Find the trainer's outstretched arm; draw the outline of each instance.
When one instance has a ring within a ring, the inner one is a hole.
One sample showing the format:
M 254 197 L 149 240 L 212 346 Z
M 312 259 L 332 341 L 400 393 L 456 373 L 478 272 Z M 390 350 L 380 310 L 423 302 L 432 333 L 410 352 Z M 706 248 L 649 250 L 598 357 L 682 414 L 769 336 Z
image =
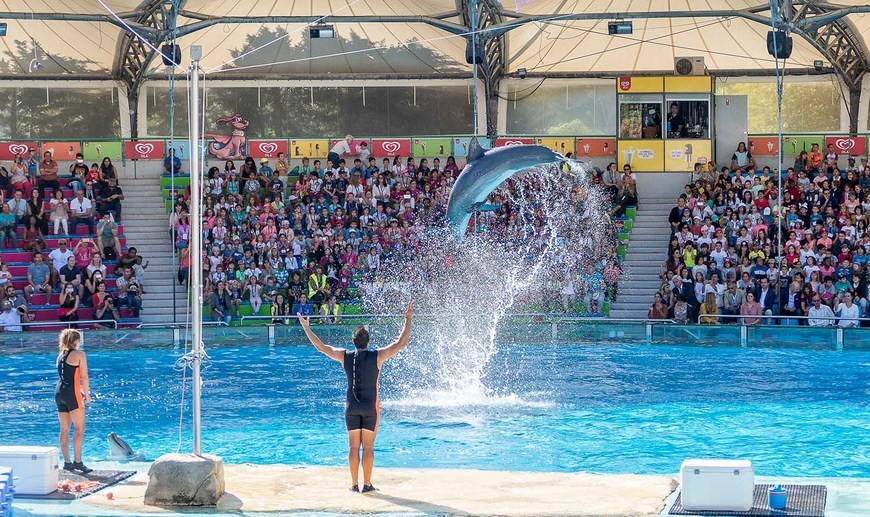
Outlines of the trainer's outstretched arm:
M 411 328 L 411 322 L 414 310 L 414 303 L 412 299 L 403 314 L 405 319 L 402 331 L 397 340 L 386 347 L 382 349 L 378 350 L 378 357 L 379 365 L 388 359 L 395 355 L 407 345 L 409 339 Z
M 310 318 L 301 316 L 301 313 L 297 313 L 297 317 L 307 337 L 311 343 L 318 351 L 331 358 L 339 362 L 343 362 L 344 354 L 344 350 L 339 348 L 333 347 L 322 342 L 322 340 L 310 329 Z

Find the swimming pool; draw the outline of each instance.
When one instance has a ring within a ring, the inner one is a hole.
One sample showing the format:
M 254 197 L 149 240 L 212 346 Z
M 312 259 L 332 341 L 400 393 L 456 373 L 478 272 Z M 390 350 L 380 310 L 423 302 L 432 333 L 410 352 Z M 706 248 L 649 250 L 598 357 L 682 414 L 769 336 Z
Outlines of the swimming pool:
M 432 393 L 403 381 L 413 370 L 406 362 L 426 360 L 423 344 L 415 343 L 385 370 L 383 382 L 383 419 L 377 444 L 379 466 L 615 473 L 672 473 L 685 457 L 733 457 L 753 459 L 757 474 L 785 476 L 870 477 L 870 352 L 663 345 L 501 345 L 486 369 L 483 381 L 494 390 L 475 399 L 458 394 Z M 346 449 L 342 412 L 345 376 L 338 365 L 305 346 L 242 345 L 232 342 L 209 346 L 211 365 L 204 373 L 203 449 L 229 462 L 274 463 L 301 465 L 345 465 Z M 93 460 L 106 456 L 105 435 L 114 431 L 150 459 L 178 448 L 181 373 L 172 368 L 181 351 L 169 346 L 96 346 L 87 345 L 94 402 L 90 407 L 84 459 Z M 0 379 L 0 421 L 4 423 L 0 444 L 55 444 L 56 416 L 53 403 L 54 349 L 30 347 L 0 354 L 3 375 Z M 180 448 L 190 451 L 189 383 Z

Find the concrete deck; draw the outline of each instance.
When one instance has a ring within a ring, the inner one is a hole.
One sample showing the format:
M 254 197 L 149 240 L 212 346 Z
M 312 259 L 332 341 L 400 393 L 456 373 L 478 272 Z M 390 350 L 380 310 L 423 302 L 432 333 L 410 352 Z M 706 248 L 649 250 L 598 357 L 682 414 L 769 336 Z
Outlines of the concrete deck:
M 458 470 L 376 469 L 373 481 L 380 490 L 372 495 L 349 492 L 349 476 L 346 469 L 333 467 L 296 468 L 279 466 L 225 465 L 227 494 L 218 511 L 239 510 L 246 512 L 323 512 L 375 514 L 379 513 L 524 516 L 565 516 L 569 515 L 610 516 L 642 516 L 659 514 L 675 485 L 668 476 L 609 475 Z M 174 509 L 145 506 L 142 501 L 149 477 L 143 472 L 120 485 L 112 487 L 82 501 L 89 506 L 139 513 L 171 513 Z

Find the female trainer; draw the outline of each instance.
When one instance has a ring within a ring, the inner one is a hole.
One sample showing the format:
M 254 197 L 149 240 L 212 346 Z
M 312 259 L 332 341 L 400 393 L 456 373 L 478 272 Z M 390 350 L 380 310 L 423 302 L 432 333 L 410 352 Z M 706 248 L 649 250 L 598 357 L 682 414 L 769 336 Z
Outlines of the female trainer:
M 55 396 L 60 424 L 60 433 L 59 438 L 61 450 L 64 457 L 64 470 L 73 471 L 78 471 L 85 475 L 93 470 L 84 465 L 81 458 L 85 425 L 85 403 L 91 403 L 86 356 L 79 348 L 81 340 L 81 335 L 78 330 L 66 329 L 60 332 L 59 341 L 59 354 L 56 364 L 58 375 Z M 74 425 L 73 444 L 74 453 L 73 462 L 70 462 L 69 445 L 70 424 Z
M 345 416 L 350 446 L 349 457 L 349 465 L 352 482 L 351 491 L 359 493 L 358 474 L 360 459 L 360 449 L 362 445 L 362 460 L 364 479 L 362 493 L 376 491 L 371 481 L 374 459 L 373 447 L 380 416 L 378 385 L 380 371 L 384 362 L 395 355 L 406 346 L 409 338 L 414 307 L 412 300 L 404 312 L 404 326 L 398 339 L 384 348 L 369 351 L 369 335 L 364 326 L 358 326 L 351 335 L 355 350 L 334 347 L 324 344 L 310 328 L 308 317 L 297 314 L 300 323 L 312 345 L 321 353 L 343 364 L 348 383 L 345 410 Z

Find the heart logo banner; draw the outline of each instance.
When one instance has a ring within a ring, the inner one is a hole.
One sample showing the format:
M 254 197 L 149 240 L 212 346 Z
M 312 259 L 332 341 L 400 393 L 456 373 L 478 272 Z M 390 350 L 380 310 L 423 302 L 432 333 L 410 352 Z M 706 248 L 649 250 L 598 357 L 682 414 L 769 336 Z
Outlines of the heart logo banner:
M 860 136 L 856 137 L 844 136 L 828 136 L 825 140 L 825 148 L 829 145 L 833 145 L 836 153 L 840 155 L 865 156 L 866 151 L 866 137 Z
M 163 141 L 124 141 L 124 155 L 125 159 L 136 160 L 163 160 L 165 152 Z
M 248 144 L 250 151 L 250 156 L 256 159 L 267 158 L 277 158 L 278 153 L 284 153 L 285 157 L 288 153 L 288 140 L 251 140 Z
M 411 152 L 411 144 L 410 139 L 374 139 L 372 145 L 375 156 L 383 157 L 410 156 Z
M 37 142 L 5 142 L 0 144 L 0 160 L 6 161 L 14 159 L 15 154 L 19 154 L 26 159 L 29 154 L 30 147 L 37 148 Z
M 529 137 L 513 137 L 509 138 L 497 138 L 495 142 L 496 147 L 506 146 L 523 145 L 531 145 L 534 143 L 534 139 Z

